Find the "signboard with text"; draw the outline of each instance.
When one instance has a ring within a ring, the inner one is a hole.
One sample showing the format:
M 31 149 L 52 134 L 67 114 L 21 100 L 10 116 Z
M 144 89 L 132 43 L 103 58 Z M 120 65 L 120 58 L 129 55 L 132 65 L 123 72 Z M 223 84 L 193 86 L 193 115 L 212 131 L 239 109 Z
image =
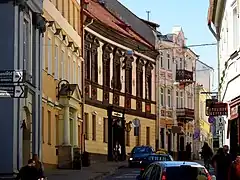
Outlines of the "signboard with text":
M 228 114 L 228 104 L 226 103 L 219 102 L 215 103 L 212 103 L 208 108 L 208 116 L 227 116 Z

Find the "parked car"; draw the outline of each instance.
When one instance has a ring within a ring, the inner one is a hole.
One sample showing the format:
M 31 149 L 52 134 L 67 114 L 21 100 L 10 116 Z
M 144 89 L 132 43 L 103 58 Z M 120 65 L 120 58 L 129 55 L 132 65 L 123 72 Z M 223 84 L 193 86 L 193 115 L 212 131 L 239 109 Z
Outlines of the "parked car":
M 173 161 L 173 159 L 171 155 L 167 154 L 154 154 L 147 156 L 146 159 L 145 159 L 140 162 L 140 166 L 141 168 L 145 168 L 154 162 L 161 161 Z
M 159 161 L 151 164 L 145 169 L 140 172 L 140 173 L 141 174 L 136 177 L 137 180 L 150 180 L 148 179 L 155 180 L 160 180 L 158 179 L 165 180 L 211 180 L 213 179 L 211 178 L 215 176 L 211 176 L 205 167 L 195 162 L 174 161 Z
M 138 167 L 140 166 L 140 162 L 141 162 L 146 159 L 148 155 L 154 154 L 154 151 L 152 147 L 150 146 L 137 146 L 133 148 L 131 152 L 129 157 L 128 162 L 129 167 Z

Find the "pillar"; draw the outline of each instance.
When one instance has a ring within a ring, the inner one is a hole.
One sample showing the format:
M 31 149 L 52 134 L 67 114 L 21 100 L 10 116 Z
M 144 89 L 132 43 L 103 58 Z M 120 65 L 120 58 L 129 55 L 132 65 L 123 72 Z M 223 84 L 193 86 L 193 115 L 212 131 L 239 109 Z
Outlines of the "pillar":
M 79 111 L 75 111 L 74 113 L 73 126 L 72 136 L 73 138 L 73 144 L 71 144 L 75 147 L 79 146 L 78 145 L 78 137 L 79 139 L 78 134 L 78 126 L 77 122 L 78 118 L 78 113 L 77 112 Z
M 65 106 L 64 109 L 64 128 L 63 132 L 64 130 L 63 144 L 66 145 L 70 145 L 70 129 L 69 114 L 69 106 Z

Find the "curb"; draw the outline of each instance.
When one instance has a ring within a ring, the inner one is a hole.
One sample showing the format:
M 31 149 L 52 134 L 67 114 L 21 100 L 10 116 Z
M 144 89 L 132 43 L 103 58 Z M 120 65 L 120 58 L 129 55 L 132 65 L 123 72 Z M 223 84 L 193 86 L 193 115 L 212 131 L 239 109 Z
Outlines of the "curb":
M 122 169 L 126 167 L 126 165 L 121 165 L 113 169 L 108 172 L 103 173 L 93 178 L 88 179 L 90 180 L 101 180 L 106 177 L 109 176 L 113 175 L 117 170 Z

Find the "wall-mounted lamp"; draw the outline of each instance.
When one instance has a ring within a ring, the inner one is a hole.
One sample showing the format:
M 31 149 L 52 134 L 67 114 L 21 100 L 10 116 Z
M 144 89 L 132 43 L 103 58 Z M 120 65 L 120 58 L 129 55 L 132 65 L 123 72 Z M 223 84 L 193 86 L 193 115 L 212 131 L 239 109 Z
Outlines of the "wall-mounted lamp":
M 60 81 L 59 82 L 57 88 L 58 93 L 57 96 L 57 97 L 59 101 L 61 90 L 64 89 L 65 89 L 65 90 L 67 94 L 66 94 L 69 99 L 70 97 L 72 92 L 70 86 L 69 82 L 66 80 L 62 80 Z

